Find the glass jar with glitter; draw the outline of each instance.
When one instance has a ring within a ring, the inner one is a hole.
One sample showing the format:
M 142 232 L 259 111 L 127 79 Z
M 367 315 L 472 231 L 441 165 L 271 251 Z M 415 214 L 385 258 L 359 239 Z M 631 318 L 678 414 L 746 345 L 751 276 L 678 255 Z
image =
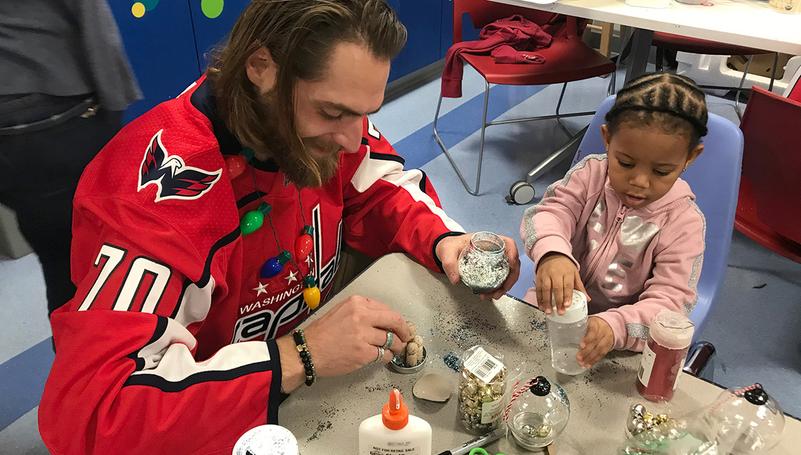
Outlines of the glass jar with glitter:
M 500 422 L 503 406 L 507 369 L 503 362 L 503 354 L 489 347 L 473 346 L 464 353 L 461 371 L 461 377 L 459 385 L 458 402 L 459 417 L 466 429 L 478 433 L 484 433 L 497 428 Z
M 476 293 L 487 293 L 498 289 L 506 279 L 510 271 L 509 263 L 506 257 L 505 243 L 501 237 L 491 232 L 477 232 L 471 237 L 469 246 L 462 251 L 459 258 L 458 267 L 462 282 Z
M 509 402 L 503 413 L 503 419 L 506 423 L 507 429 L 507 438 L 526 450 L 538 450 L 551 444 L 562 432 L 568 423 L 570 412 L 570 405 L 565 391 L 557 383 L 552 383 L 542 375 L 517 383 L 512 387 Z

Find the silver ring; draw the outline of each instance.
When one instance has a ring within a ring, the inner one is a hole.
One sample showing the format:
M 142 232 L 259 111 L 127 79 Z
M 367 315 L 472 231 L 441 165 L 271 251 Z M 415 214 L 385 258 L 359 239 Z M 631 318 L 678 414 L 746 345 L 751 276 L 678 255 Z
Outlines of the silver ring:
M 378 363 L 382 361 L 384 356 L 385 350 L 385 348 L 381 347 L 377 347 L 377 355 L 373 362 L 374 363 Z
M 390 349 L 393 343 L 394 339 L 394 333 L 390 331 L 386 331 L 386 340 L 382 347 L 382 348 L 386 349 Z

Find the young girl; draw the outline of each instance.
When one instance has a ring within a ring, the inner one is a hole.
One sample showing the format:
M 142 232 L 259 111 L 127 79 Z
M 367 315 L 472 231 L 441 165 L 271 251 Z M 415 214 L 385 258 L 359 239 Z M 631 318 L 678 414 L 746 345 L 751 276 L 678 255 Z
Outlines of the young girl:
M 562 180 L 549 187 L 540 203 L 526 211 L 520 228 L 527 252 L 536 265 L 535 288 L 530 289 L 525 298 L 529 303 L 548 302 L 539 306 L 549 315 L 553 305 L 560 315 L 569 304 L 574 289 L 584 292 L 591 301 L 587 333 L 580 344 L 577 360 L 583 367 L 590 367 L 614 348 L 642 351 L 651 319 L 663 308 L 689 314 L 696 302 L 696 286 L 703 261 L 705 221 L 689 185 L 679 177 L 704 149 L 699 139 L 706 134 L 707 112 L 704 93 L 688 78 L 666 73 L 644 75 L 630 82 L 619 93 L 601 128 L 607 153 L 588 156 L 572 168 Z

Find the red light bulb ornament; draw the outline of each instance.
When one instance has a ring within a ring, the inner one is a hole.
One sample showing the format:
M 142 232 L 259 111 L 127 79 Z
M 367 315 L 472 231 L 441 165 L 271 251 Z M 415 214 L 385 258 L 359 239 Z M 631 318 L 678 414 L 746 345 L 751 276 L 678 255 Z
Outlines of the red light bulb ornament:
M 256 210 L 252 210 L 246 213 L 242 218 L 240 222 L 240 228 L 243 235 L 247 235 L 252 233 L 259 229 L 264 224 L 264 217 L 270 213 L 272 207 L 263 201 Z
M 304 279 L 304 284 L 306 287 L 303 292 L 303 297 L 308 307 L 312 310 L 316 310 L 320 304 L 321 296 L 320 290 L 317 286 L 314 276 L 308 274 Z
M 291 254 L 289 251 L 283 250 L 280 254 L 267 260 L 262 266 L 260 272 L 260 277 L 265 279 L 274 277 L 282 271 L 284 267 L 284 264 L 291 260 Z
M 231 181 L 243 174 L 246 169 L 247 163 L 246 159 L 240 155 L 230 155 L 225 157 L 225 161 Z
M 312 236 L 314 232 L 314 228 L 312 226 L 306 225 L 303 230 L 303 234 L 298 237 L 295 242 L 295 257 L 299 260 L 304 260 L 311 252 L 313 248 L 313 240 Z
M 224 158 L 226 165 L 231 180 L 234 180 L 245 172 L 248 162 L 254 157 L 253 150 L 245 148 L 237 155 L 229 155 Z

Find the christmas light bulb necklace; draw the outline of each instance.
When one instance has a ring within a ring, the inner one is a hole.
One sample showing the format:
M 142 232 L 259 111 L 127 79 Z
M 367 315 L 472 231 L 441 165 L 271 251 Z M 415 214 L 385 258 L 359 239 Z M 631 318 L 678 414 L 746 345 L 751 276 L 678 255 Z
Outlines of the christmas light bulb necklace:
M 258 189 L 255 172 L 251 165 L 250 172 L 253 183 L 254 190 L 261 202 L 256 209 L 246 212 L 240 220 L 240 228 L 244 237 L 258 230 L 263 226 L 265 216 L 271 229 L 279 254 L 266 260 L 261 267 L 259 273 L 260 278 L 269 279 L 279 274 L 284 270 L 284 266 L 288 261 L 300 273 L 300 268 L 294 258 L 305 259 L 309 267 L 309 272 L 303 280 L 304 289 L 303 294 L 304 301 L 311 310 L 318 308 L 322 294 L 311 271 L 311 265 L 308 260 L 313 248 L 313 238 L 314 228 L 306 223 L 300 190 L 296 187 L 297 191 L 301 220 L 304 226 L 300 234 L 295 241 L 295 256 L 290 252 L 282 247 L 271 216 L 272 206 L 263 199 L 266 194 Z M 227 166 L 232 180 L 243 173 L 254 156 L 253 150 L 243 149 L 242 154 L 226 157 Z

